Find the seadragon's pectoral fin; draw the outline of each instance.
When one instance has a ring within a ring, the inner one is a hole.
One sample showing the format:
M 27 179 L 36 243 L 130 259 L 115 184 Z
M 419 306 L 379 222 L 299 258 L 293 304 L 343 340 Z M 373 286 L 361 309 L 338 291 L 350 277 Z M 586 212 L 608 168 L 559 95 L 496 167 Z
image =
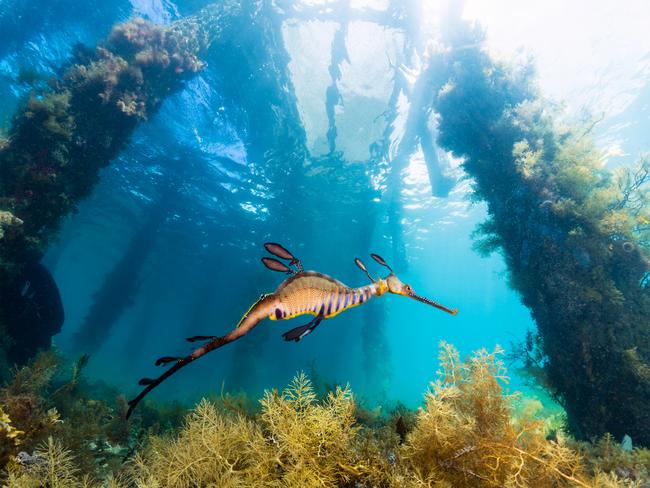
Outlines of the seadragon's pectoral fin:
M 302 326 L 297 327 L 290 330 L 282 334 L 285 341 L 293 341 L 297 342 L 313 331 L 319 324 L 323 318 L 323 314 L 321 313 L 308 323 Z

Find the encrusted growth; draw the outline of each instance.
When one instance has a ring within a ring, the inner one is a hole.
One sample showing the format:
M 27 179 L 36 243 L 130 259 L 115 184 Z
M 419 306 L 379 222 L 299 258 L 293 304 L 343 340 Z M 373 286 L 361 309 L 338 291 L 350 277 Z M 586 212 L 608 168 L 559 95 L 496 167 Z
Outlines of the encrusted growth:
M 109 162 L 125 144 L 138 120 L 149 118 L 169 94 L 179 89 L 184 81 L 202 68 L 196 52 L 187 49 L 185 40 L 175 31 L 137 18 L 115 26 L 104 44 L 91 51 L 79 51 L 73 62 L 51 92 L 32 95 L 23 111 L 15 117 L 8 146 L 0 153 L 0 171 L 2 175 L 0 191 L 0 206 L 7 209 L 23 221 L 23 232 L 30 245 L 41 248 L 56 230 L 62 218 L 74 209 L 79 200 L 87 195 L 96 182 L 98 170 Z
M 137 124 L 155 114 L 166 97 L 182 88 L 184 82 L 196 74 L 203 66 L 198 56 L 234 22 L 240 7 L 234 2 L 220 2 L 194 17 L 189 17 L 169 26 L 159 26 L 138 18 L 115 26 L 106 41 L 93 49 L 79 48 L 60 78 L 51 82 L 50 89 L 32 94 L 15 116 L 6 138 L 3 133 L 0 143 L 0 295 L 11 296 L 27 264 L 37 261 L 67 215 L 75 210 L 79 202 L 89 194 L 99 178 L 99 171 L 111 161 L 125 145 Z M 7 333 L 17 326 L 15 312 L 0 302 L 0 327 Z M 16 359 L 21 363 L 27 362 L 36 349 L 21 351 Z
M 450 20 L 455 34 L 433 60 L 439 68 L 444 85 L 437 90 L 434 104 L 439 116 L 439 144 L 464 159 L 464 168 L 474 181 L 474 198 L 487 203 L 488 219 L 477 230 L 477 248 L 484 253 L 498 251 L 505 257 L 512 287 L 519 292 L 537 324 L 538 336 L 531 336 L 524 349 L 526 360 L 566 409 L 571 433 L 587 440 L 610 432 L 619 439 L 629 433 L 639 443 L 650 444 L 650 424 L 646 413 L 650 399 L 650 290 L 649 281 L 650 183 L 648 158 L 642 158 L 637 168 L 609 172 L 603 165 L 603 154 L 596 149 L 588 127 L 564 127 L 558 122 L 559 114 L 536 94 L 528 66 L 514 67 L 495 62 L 481 49 L 482 33 L 463 22 Z

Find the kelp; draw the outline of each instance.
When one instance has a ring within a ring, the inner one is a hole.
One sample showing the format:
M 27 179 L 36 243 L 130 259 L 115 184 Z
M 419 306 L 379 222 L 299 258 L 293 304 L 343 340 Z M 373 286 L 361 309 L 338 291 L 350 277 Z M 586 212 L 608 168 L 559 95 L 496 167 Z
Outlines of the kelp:
M 381 415 L 379 409 L 369 410 L 357 404 L 349 387 L 335 387 L 319 397 L 307 375 L 299 373 L 283 391 L 267 390 L 253 412 L 247 399 L 222 392 L 217 398 L 202 400 L 173 430 L 153 430 L 142 423 L 148 404 L 131 426 L 129 452 L 118 451 L 108 460 L 106 451 L 88 448 L 98 444 L 97 434 L 88 430 L 88 421 L 107 432 L 111 429 L 105 419 L 86 409 L 82 414 L 94 418 L 83 421 L 75 409 L 61 408 L 64 429 L 52 428 L 37 440 L 20 433 L 22 452 L 13 454 L 4 471 L 4 486 L 13 487 L 179 487 L 213 486 L 264 487 L 295 486 L 312 487 L 549 486 L 640 486 L 649 482 L 650 452 L 616 443 L 610 435 L 593 444 L 574 442 L 555 421 L 539 416 L 539 401 L 523 399 L 506 391 L 507 377 L 498 346 L 492 353 L 481 349 L 463 361 L 455 348 L 443 342 L 440 347 L 440 370 L 425 397 L 425 405 L 415 412 L 399 406 L 389 415 Z M 50 386 L 48 360 L 18 373 L 17 386 L 4 391 L 22 391 L 19 384 L 41 386 L 43 396 L 67 395 L 69 403 L 77 401 L 81 410 L 88 406 L 81 400 L 86 389 L 76 366 L 69 381 L 53 390 Z M 96 400 L 115 413 L 121 412 L 119 406 Z
M 524 343 L 523 358 L 566 410 L 569 428 L 578 438 L 591 439 L 610 431 L 618 440 L 628 433 L 639 444 L 650 445 L 650 424 L 647 413 L 650 398 L 650 307 L 648 227 L 650 220 L 648 158 L 642 157 L 637 167 L 610 171 L 604 167 L 604 155 L 595 146 L 590 126 L 561 124 L 559 111 L 538 95 L 528 65 L 508 65 L 492 60 L 482 47 L 482 34 L 478 28 L 451 17 L 445 45 L 430 60 L 440 74 L 441 84 L 431 87 L 435 91 L 434 106 L 439 118 L 439 145 L 464 159 L 463 166 L 473 183 L 473 199 L 487 203 L 488 219 L 477 230 L 476 248 L 485 253 L 499 251 L 506 261 L 511 287 L 519 292 L 537 325 L 537 332 Z

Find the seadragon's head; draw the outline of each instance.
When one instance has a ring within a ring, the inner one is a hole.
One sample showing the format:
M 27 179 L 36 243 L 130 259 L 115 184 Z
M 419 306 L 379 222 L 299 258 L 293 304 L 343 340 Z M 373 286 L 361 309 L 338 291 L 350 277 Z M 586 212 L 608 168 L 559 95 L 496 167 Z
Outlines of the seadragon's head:
M 377 284 L 378 288 L 378 294 L 382 294 L 386 292 L 408 297 L 437 308 L 446 312 L 452 315 L 456 315 L 459 310 L 448 308 L 430 299 L 417 295 L 409 284 L 405 284 L 396 276 L 391 267 L 387 264 L 383 258 L 376 254 L 371 254 L 372 258 L 390 271 L 390 274 L 384 278 L 380 278 L 376 280 L 371 277 L 363 263 L 357 257 L 354 262 L 364 271 L 370 280 Z

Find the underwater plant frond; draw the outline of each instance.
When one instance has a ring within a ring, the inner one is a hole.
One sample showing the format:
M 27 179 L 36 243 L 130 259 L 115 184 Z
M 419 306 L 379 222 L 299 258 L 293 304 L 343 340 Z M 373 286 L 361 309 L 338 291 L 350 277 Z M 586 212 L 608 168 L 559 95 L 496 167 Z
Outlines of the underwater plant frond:
M 312 384 L 304 372 L 300 372 L 292 381 L 288 387 L 283 391 L 283 395 L 289 405 L 297 411 L 304 411 L 316 401 L 316 395 Z
M 5 465 L 13 455 L 15 455 L 25 433 L 14 426 L 10 417 L 3 409 L 2 405 L 0 405 L 0 465 Z
M 221 415 L 212 403 L 203 400 L 188 417 L 185 424 L 176 437 L 153 437 L 146 451 L 134 459 L 131 466 L 131 479 L 138 486 L 184 487 L 203 486 L 252 486 L 256 479 L 263 487 L 266 467 L 272 457 L 267 451 L 261 430 L 252 422 L 240 416 Z
M 48 436 L 59 422 L 59 413 L 55 407 L 49 404 L 46 398 L 48 394 L 48 388 L 59 367 L 60 360 L 56 353 L 49 351 L 40 353 L 27 365 L 15 370 L 13 379 L 0 391 L 0 401 L 3 405 L 2 410 L 11 418 L 12 424 L 22 432 L 28 447 L 32 448 Z
M 629 209 L 632 213 L 637 214 L 647 208 L 650 189 L 650 155 L 643 155 L 634 167 L 628 167 L 620 168 L 615 174 L 615 182 L 620 194 L 616 202 L 610 207 L 613 209 L 620 209 L 625 208 Z
M 78 384 L 82 377 L 82 371 L 86 366 L 90 357 L 89 355 L 84 353 L 73 363 L 70 377 L 69 381 L 65 383 L 55 391 L 51 395 L 56 395 L 64 393 L 71 394 Z
M 49 436 L 46 442 L 42 443 L 25 462 L 11 464 L 8 475 L 7 486 L 19 488 L 28 487 L 69 488 L 78 488 L 89 486 L 89 479 L 85 477 L 78 478 L 78 471 L 71 452 L 66 449 L 56 440 Z
M 43 459 L 42 468 L 42 474 L 46 481 L 47 485 L 53 488 L 66 488 L 76 484 L 76 479 L 77 470 L 74 464 L 72 453 L 62 446 L 50 436 L 45 444 L 35 451 L 35 455 Z
M 488 218 L 486 221 L 477 225 L 471 236 L 473 240 L 472 247 L 473 250 L 483 257 L 487 257 L 492 254 L 499 251 L 503 245 L 499 236 L 494 222 Z
M 577 486 L 589 486 L 584 479 L 584 471 L 580 455 L 568 448 L 547 439 L 542 422 L 528 418 L 513 419 L 512 398 L 504 394 L 503 385 L 507 379 L 505 369 L 499 356 L 504 352 L 498 347 L 493 351 L 480 350 L 465 361 L 460 361 L 458 353 L 450 344 L 441 343 L 441 357 L 446 359 L 437 380 L 425 397 L 425 406 L 420 410 L 414 428 L 408 435 L 403 449 L 405 458 L 419 482 L 424 485 L 442 481 L 454 486 L 553 486 L 559 483 L 570 483 Z
M 20 368 L 15 371 L 12 379 L 5 389 L 6 395 L 13 396 L 24 394 L 38 394 L 49 384 L 56 373 L 60 365 L 60 359 L 56 352 L 49 350 L 50 351 L 41 352 L 27 365 Z

